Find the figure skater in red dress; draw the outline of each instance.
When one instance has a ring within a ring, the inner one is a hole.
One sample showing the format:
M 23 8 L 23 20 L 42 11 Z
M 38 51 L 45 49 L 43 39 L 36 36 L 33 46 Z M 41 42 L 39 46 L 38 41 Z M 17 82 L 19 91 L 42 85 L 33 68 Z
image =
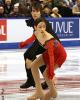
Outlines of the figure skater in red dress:
M 54 82 L 52 79 L 53 79 L 55 74 L 54 72 L 58 67 L 59 69 L 64 62 L 65 62 L 67 55 L 65 50 L 61 43 L 54 38 L 51 34 L 46 31 L 46 20 L 42 18 L 40 18 L 36 20 L 34 24 L 34 28 L 35 30 L 33 35 L 30 41 L 35 41 L 33 40 L 37 39 L 42 47 L 45 48 L 45 51 L 38 57 L 33 61 L 32 61 L 28 59 L 26 59 L 26 63 L 28 67 L 28 69 L 31 69 L 33 77 L 34 77 L 35 84 L 36 88 L 36 92 L 31 96 L 27 99 L 30 100 L 42 99 L 45 100 L 50 100 L 50 98 L 55 97 L 57 96 L 57 92 L 55 87 Z M 46 94 L 44 92 L 41 86 L 40 77 L 38 69 L 38 68 L 43 65 L 46 65 L 45 69 L 43 73 L 43 75 L 45 79 L 47 84 L 48 84 L 49 90 Z

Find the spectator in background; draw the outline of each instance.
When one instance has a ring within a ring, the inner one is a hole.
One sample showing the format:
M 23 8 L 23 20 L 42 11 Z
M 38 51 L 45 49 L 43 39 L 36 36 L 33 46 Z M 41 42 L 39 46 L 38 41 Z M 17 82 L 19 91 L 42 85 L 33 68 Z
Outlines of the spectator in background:
M 52 10 L 51 17 L 58 18 L 62 17 L 59 13 L 59 11 L 57 7 L 54 7 Z
M 0 4 L 3 4 L 5 2 L 2 0 L 0 0 Z
M 63 1 L 66 5 L 67 6 L 70 8 L 74 7 L 73 6 L 73 1 L 71 0 L 63 0 Z
M 72 0 L 73 4 L 74 6 L 76 1 L 76 0 Z
M 19 3 L 16 3 L 15 5 L 14 3 L 13 10 L 10 14 L 10 17 L 14 17 L 12 18 L 16 17 L 17 18 L 18 17 L 22 17 L 23 15 L 19 13 Z
M 5 0 L 4 7 L 4 13 L 5 13 L 7 17 L 9 17 L 11 12 L 13 11 L 13 5 L 11 0 Z
M 74 16 L 79 16 L 80 18 L 80 0 L 77 0 L 75 5 L 72 7 L 72 11 Z
M 40 0 L 40 3 L 43 9 L 44 9 L 45 6 L 49 6 L 47 7 L 52 8 L 54 7 L 54 0 Z
M 40 0 L 31 0 L 32 4 L 34 1 L 40 3 Z
M 59 5 L 64 1 L 62 0 L 53 0 L 54 4 L 54 8 L 55 7 Z
M 13 5 L 17 3 L 19 3 L 20 0 L 11 0 L 11 2 Z M 5 0 L 2 0 L 4 4 L 5 4 Z
M 40 5 L 42 6 L 42 10 L 46 4 L 47 3 L 43 0 L 40 0 Z
M 12 0 L 12 4 L 20 3 L 19 2 L 20 0 Z
M 43 9 L 43 16 L 46 17 L 50 17 L 50 16 L 52 9 L 52 8 L 47 5 L 45 5 Z
M 48 7 L 53 8 L 54 4 L 54 0 L 46 0 L 46 5 L 48 5 Z
M 59 14 L 63 17 L 72 17 L 73 16 L 72 9 L 67 6 L 66 5 L 64 2 L 59 2 L 59 4 L 56 4 L 56 6 L 59 10 Z
M 20 0 L 19 3 L 19 13 L 25 16 L 30 17 L 31 17 L 31 0 Z
M 0 4 L 0 18 L 5 18 L 6 16 L 4 13 L 4 5 Z

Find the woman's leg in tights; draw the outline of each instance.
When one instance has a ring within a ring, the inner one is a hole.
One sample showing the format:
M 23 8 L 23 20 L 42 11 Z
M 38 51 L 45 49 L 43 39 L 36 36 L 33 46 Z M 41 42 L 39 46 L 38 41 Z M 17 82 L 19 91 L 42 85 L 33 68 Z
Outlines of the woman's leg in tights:
M 46 94 L 44 98 L 44 100 L 51 100 L 49 99 L 53 97 L 54 99 L 57 95 L 57 92 L 55 87 L 54 76 L 52 80 L 48 78 L 47 73 L 47 68 L 46 68 L 43 74 L 43 76 L 44 76 L 49 89 L 49 90 Z
M 44 96 L 44 95 L 40 82 L 40 77 L 38 69 L 40 65 L 41 66 L 45 64 L 44 63 L 42 56 L 39 57 L 32 62 L 33 61 L 27 60 L 26 62 L 27 66 L 31 67 L 32 75 L 33 75 L 36 87 L 36 93 L 27 100 L 30 100 L 39 98 L 43 98 L 44 97 L 44 100 L 50 100 L 51 97 L 56 97 L 57 95 L 57 93 L 54 85 L 53 80 L 48 79 L 47 72 L 47 67 L 45 70 L 43 74 L 44 77 L 49 87 L 49 93 L 48 91 L 45 97 Z M 55 65 L 55 70 L 57 68 Z
M 35 94 L 28 98 L 28 100 L 32 100 L 35 99 L 33 100 L 40 98 L 42 99 L 44 97 L 44 93 L 42 88 L 41 85 L 40 79 L 39 70 L 38 71 L 39 66 L 40 66 L 44 65 L 44 61 L 43 60 L 42 55 L 40 56 L 32 62 L 33 61 L 27 60 L 26 61 L 27 66 L 31 67 L 32 74 L 35 82 L 36 91 Z

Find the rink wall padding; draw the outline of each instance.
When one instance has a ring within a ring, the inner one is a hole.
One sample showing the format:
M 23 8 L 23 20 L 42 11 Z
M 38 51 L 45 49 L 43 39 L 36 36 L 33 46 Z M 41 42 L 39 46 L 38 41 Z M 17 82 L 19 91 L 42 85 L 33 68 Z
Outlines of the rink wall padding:
M 15 42 L 17 43 L 0 43 L 0 47 L 1 51 L 3 49 L 20 49 L 19 46 L 19 42 Z M 65 47 L 75 47 L 73 46 L 77 47 L 80 46 L 80 40 L 73 40 L 71 41 L 61 41 L 62 45 Z M 23 47 L 25 48 L 29 48 L 32 44 L 33 43 L 29 44 L 30 45 Z
M 19 44 L 20 42 L 25 40 L 29 38 L 33 33 L 33 28 L 28 26 L 27 25 L 25 21 L 25 20 L 29 18 L 20 19 L 20 18 L 18 19 L 0 19 L 0 49 L 19 49 Z M 54 31 L 58 36 L 60 39 L 64 47 L 80 46 L 80 18 L 78 17 L 76 18 L 75 16 L 74 18 L 72 17 L 68 18 L 46 18 L 51 24 Z M 32 43 L 27 46 L 24 48 L 29 48 L 32 44 Z

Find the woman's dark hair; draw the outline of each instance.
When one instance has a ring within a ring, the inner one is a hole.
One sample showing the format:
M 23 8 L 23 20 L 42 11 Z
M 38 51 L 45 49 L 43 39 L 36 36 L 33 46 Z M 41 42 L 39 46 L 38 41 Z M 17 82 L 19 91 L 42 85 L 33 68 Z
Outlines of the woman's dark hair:
M 41 17 L 37 19 L 34 21 L 34 26 L 37 26 L 40 22 L 44 22 L 46 25 L 46 31 L 50 33 L 53 37 L 61 43 L 61 42 L 58 37 L 56 33 L 54 33 L 54 30 L 53 32 L 52 27 L 50 23 L 45 19 Z
M 34 21 L 34 26 L 37 26 L 40 22 L 44 22 L 46 25 L 47 21 L 43 18 L 39 18 Z

